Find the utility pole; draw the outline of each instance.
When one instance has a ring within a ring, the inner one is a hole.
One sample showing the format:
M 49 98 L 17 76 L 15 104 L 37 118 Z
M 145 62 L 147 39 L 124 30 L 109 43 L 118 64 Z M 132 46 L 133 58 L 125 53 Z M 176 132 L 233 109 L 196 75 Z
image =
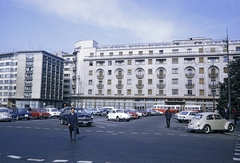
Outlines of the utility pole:
M 231 115 L 231 93 L 230 84 L 231 86 L 230 79 L 230 67 L 229 52 L 229 43 L 228 32 L 228 28 L 227 30 L 227 38 L 224 40 L 222 41 L 226 42 L 226 45 L 225 46 L 227 50 L 227 54 L 228 66 L 228 108 Z

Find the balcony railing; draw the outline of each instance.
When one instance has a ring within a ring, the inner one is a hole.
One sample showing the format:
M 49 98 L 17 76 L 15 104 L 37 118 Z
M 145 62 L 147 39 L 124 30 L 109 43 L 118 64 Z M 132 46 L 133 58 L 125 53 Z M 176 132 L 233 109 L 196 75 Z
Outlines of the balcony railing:
M 209 77 L 212 78 L 217 78 L 218 77 L 218 73 L 209 73 Z
M 141 89 L 145 86 L 142 84 L 136 84 L 136 87 L 139 89 Z
M 194 84 L 187 84 L 185 85 L 187 89 L 191 89 L 194 88 Z
M 218 84 L 209 84 L 209 88 L 213 89 L 217 89 L 218 88 Z
M 187 73 L 184 75 L 188 78 L 193 78 L 194 77 L 194 73 Z
M 138 79 L 142 79 L 144 76 L 144 74 L 136 74 L 136 76 Z
M 101 80 L 104 78 L 104 75 L 97 75 L 97 77 L 100 81 Z
M 123 79 L 124 75 L 118 75 L 120 74 L 116 75 L 116 78 L 119 79 Z
M 123 84 L 117 84 L 116 87 L 118 89 L 122 89 L 123 88 Z
M 99 89 L 103 89 L 104 85 L 102 84 L 98 84 L 97 87 Z
M 161 79 L 165 78 L 165 74 L 157 74 L 157 76 L 160 80 Z
M 160 90 L 161 89 L 165 88 L 165 84 L 157 84 L 157 86 Z

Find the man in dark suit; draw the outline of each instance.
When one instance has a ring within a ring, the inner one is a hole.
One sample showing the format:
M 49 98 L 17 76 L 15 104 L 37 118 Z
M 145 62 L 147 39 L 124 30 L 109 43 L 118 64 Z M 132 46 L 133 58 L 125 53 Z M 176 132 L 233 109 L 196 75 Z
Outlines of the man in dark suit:
M 224 109 L 224 118 L 228 120 L 229 120 L 229 115 L 230 117 L 229 112 L 229 111 L 225 106 Z
M 70 135 L 70 139 L 71 141 L 75 141 L 76 143 L 76 137 L 78 125 L 78 119 L 77 115 L 74 111 L 76 110 L 72 107 L 69 116 L 68 114 L 67 122 L 68 120 L 68 124 Z M 72 132 L 74 132 L 74 138 L 72 138 Z
M 165 113 L 165 115 L 167 127 L 168 129 L 170 126 L 170 120 L 172 115 L 170 111 L 170 107 L 169 106 Z

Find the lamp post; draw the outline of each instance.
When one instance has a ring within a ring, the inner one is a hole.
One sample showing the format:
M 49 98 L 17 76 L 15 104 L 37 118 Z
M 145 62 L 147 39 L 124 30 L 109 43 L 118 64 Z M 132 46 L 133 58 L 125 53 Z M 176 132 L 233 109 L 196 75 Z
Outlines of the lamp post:
M 78 78 L 78 106 L 79 108 L 80 98 L 80 77 L 79 74 L 77 80 Z
M 228 32 L 228 28 L 227 30 L 227 38 L 224 40 L 222 41 L 226 42 L 226 45 L 225 46 L 227 50 L 227 57 L 228 65 L 227 63 L 228 71 L 228 105 L 229 111 L 231 114 L 231 94 L 230 89 L 231 91 L 230 87 L 231 83 L 230 82 L 230 67 L 229 52 L 229 45 Z

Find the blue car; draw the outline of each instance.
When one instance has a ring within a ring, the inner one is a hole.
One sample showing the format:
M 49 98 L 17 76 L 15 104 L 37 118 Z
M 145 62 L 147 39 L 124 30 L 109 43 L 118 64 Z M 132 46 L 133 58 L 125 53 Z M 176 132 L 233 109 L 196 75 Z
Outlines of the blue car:
M 31 118 L 31 113 L 29 113 L 28 109 L 22 108 L 14 108 L 16 109 L 12 109 L 10 113 L 12 115 L 12 119 L 21 120 L 25 119 L 30 120 Z
M 75 108 L 75 113 L 77 114 L 78 118 L 78 125 L 81 124 L 87 124 L 85 125 L 89 127 L 93 124 L 91 123 L 95 123 L 93 121 L 93 116 L 92 118 L 91 114 L 86 113 L 84 109 L 82 108 Z M 67 124 L 67 118 L 70 113 L 71 109 L 70 107 L 67 107 L 63 109 L 59 116 L 60 123 L 63 125 Z

